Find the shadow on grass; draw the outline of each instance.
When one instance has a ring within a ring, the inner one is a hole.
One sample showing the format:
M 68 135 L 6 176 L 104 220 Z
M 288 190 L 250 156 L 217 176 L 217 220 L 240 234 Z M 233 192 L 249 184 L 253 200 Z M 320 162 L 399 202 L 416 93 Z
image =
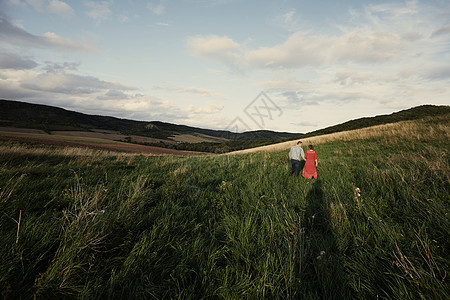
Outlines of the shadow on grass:
M 313 180 L 311 189 L 307 196 L 308 205 L 303 220 L 309 252 L 308 250 L 306 256 L 308 263 L 302 282 L 306 282 L 304 293 L 318 299 L 351 299 L 351 294 L 346 274 L 343 267 L 342 258 L 337 246 L 330 224 L 330 215 L 326 195 L 322 188 L 322 184 L 320 180 Z

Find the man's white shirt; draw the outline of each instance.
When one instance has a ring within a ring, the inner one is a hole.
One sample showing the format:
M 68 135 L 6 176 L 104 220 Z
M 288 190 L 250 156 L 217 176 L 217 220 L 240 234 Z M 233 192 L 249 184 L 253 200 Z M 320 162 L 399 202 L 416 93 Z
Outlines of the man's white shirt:
M 300 161 L 301 159 L 305 160 L 304 153 L 303 149 L 298 145 L 294 145 L 296 146 L 291 147 L 289 154 L 289 158 L 291 159 L 298 160 Z

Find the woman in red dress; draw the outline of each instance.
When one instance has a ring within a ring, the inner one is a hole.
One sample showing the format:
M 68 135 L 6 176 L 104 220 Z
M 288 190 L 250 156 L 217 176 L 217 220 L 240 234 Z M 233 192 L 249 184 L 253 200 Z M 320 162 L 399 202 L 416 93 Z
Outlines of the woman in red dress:
M 305 156 L 306 163 L 305 163 L 302 174 L 303 176 L 304 177 L 308 179 L 315 178 L 317 179 L 317 169 L 316 171 L 317 163 L 317 156 L 316 151 L 312 150 L 314 149 L 313 145 L 309 145 L 309 150 L 306 151 Z

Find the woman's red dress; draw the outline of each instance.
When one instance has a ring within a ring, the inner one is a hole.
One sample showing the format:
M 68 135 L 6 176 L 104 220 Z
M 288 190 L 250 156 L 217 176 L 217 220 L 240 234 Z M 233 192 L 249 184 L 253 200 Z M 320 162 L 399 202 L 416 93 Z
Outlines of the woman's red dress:
M 306 160 L 305 165 L 303 169 L 302 176 L 308 179 L 314 178 L 313 177 L 317 179 L 317 172 L 315 164 L 315 160 L 317 159 L 317 155 L 315 151 L 313 150 L 307 150 L 305 154 L 305 158 Z

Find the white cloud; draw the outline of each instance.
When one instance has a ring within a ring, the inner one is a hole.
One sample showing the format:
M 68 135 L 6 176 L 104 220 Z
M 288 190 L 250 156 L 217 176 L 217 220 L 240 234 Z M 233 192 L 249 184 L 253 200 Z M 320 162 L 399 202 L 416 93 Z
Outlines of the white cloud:
M 93 53 L 97 53 L 101 50 L 99 48 L 91 44 L 87 43 L 82 43 L 78 41 L 73 40 L 61 37 L 56 34 L 51 32 L 48 32 L 43 34 L 40 38 L 45 46 L 47 45 L 56 49 L 67 50 L 73 50 L 86 52 Z
M 31 6 L 36 10 L 42 12 L 44 9 L 47 1 L 43 0 L 25 0 L 25 2 Z
M 231 55 L 235 55 L 234 51 L 238 50 L 240 48 L 239 44 L 228 37 L 221 37 L 214 35 L 208 36 L 200 36 L 190 37 L 188 40 L 188 45 L 192 55 L 203 57 L 209 57 L 214 58 L 226 56 Z
M 317 127 L 319 123 L 316 121 L 302 121 L 295 123 L 290 123 L 293 125 L 300 127 Z
M 127 101 L 119 102 L 116 109 L 120 108 L 128 112 L 151 111 L 152 108 L 154 108 L 154 104 L 155 103 L 150 100 L 143 97 L 139 97 L 139 98 L 132 99 Z
M 400 55 L 410 45 L 409 41 L 399 35 L 387 32 L 365 31 L 352 31 L 341 36 L 333 37 L 308 35 L 303 32 L 297 32 L 291 35 L 284 43 L 271 47 L 264 47 L 254 50 L 247 50 L 240 44 L 227 37 L 211 36 L 205 37 L 201 36 L 193 37 L 188 40 L 188 46 L 192 55 L 220 61 L 234 68 L 238 65 L 242 67 L 249 66 L 253 68 L 293 69 L 311 66 L 319 66 L 329 63 L 344 61 L 360 63 L 384 63 Z
M 106 97 L 99 101 L 94 98 L 84 97 L 77 97 L 69 96 L 65 99 L 58 98 L 45 102 L 58 106 L 75 110 L 90 114 L 105 115 L 136 120 L 149 121 L 169 121 L 180 120 L 187 118 L 188 114 L 170 102 L 162 100 L 152 95 L 131 94 L 125 93 L 124 98 L 120 97 Z M 39 100 L 31 100 L 35 102 Z M 70 99 L 68 102 L 66 99 Z
M 102 95 L 97 96 L 96 98 L 100 100 L 111 100 L 115 99 L 120 100 L 129 99 L 130 97 L 131 96 L 127 94 L 120 90 L 113 89 L 112 91 L 111 89 L 107 91 Z
M 382 31 L 398 32 L 407 30 L 419 28 L 424 25 L 421 21 L 424 21 L 418 16 L 420 12 L 418 1 L 396 1 L 391 2 L 378 4 L 371 4 L 365 7 L 364 14 L 359 15 L 361 18 L 357 20 L 363 24 Z
M 315 80 L 301 81 L 295 78 L 302 72 L 293 72 L 275 76 L 272 80 L 263 81 L 259 83 L 271 97 L 285 112 L 296 111 L 300 113 L 309 111 L 314 114 L 322 116 L 322 112 L 327 111 L 331 112 L 327 107 L 336 107 L 335 111 L 341 114 L 344 108 L 372 114 L 377 109 L 405 109 L 422 103 L 426 99 L 432 99 L 437 103 L 448 103 L 448 96 L 444 94 L 450 90 L 445 87 L 450 75 L 450 68 L 444 67 L 422 71 L 411 67 L 398 69 L 388 66 L 377 68 L 363 68 L 359 65 L 355 65 L 355 69 L 349 68 L 340 69 L 336 66 L 316 68 L 317 74 Z M 336 119 L 335 124 L 343 121 L 352 114 L 345 113 L 342 119 Z M 429 79 L 432 75 L 440 78 Z M 325 122 L 323 126 L 332 125 Z M 310 118 L 314 116 L 309 114 Z
M 446 65 L 442 66 L 437 66 L 431 67 L 426 71 L 424 75 L 424 79 L 435 80 L 449 80 L 450 78 L 450 65 Z
M 311 80 L 300 80 L 295 72 L 291 70 L 280 70 L 275 72 L 273 78 L 253 83 L 256 86 L 262 88 L 266 90 L 302 90 L 307 89 L 311 87 Z
M 232 69 L 236 71 L 241 70 L 243 66 L 242 55 L 242 46 L 238 43 L 234 41 L 230 38 L 225 36 L 221 37 L 216 35 L 203 36 L 199 35 L 192 37 L 188 38 L 187 43 L 190 54 L 194 56 L 206 58 L 219 61 L 226 64 Z
M 92 76 L 84 76 L 66 72 L 65 70 L 76 68 L 77 64 L 70 63 L 66 64 L 62 64 L 58 67 L 52 67 L 50 71 L 46 72 L 42 72 L 30 70 L 24 70 L 4 69 L 0 70 L 0 82 L 2 87 L 8 86 L 12 86 L 18 95 L 14 98 L 10 90 L 7 96 L 14 99 L 21 98 L 25 95 L 29 98 L 47 98 L 84 97 L 94 97 L 100 95 L 106 94 L 110 91 L 120 91 L 125 93 L 134 92 L 136 88 L 118 83 L 114 82 L 101 80 Z M 0 97 L 4 97 L 3 92 L 0 88 Z
M 73 10 L 66 2 L 57 0 L 26 0 L 25 2 L 29 5 L 33 7 L 36 11 L 45 13 L 46 12 L 63 16 L 69 16 L 74 14 Z M 22 5 L 24 4 L 20 1 L 15 0 L 17 1 L 10 1 L 11 4 L 18 5 Z
M 48 62 L 47 60 L 46 65 L 43 69 L 48 73 L 60 73 L 68 71 L 77 71 L 79 66 L 82 64 L 78 62 L 70 62 L 58 63 Z
M 247 52 L 245 58 L 249 65 L 254 67 L 283 68 L 295 68 L 313 65 L 319 65 L 325 62 L 326 58 L 324 55 L 323 42 L 320 38 L 306 36 L 303 32 L 298 32 L 293 34 L 282 44 L 272 47 L 263 47 L 259 49 Z
M 173 86 L 165 87 L 157 86 L 153 88 L 159 90 L 163 90 L 171 92 L 185 93 L 189 93 L 196 94 L 202 97 L 209 97 L 216 96 L 219 94 L 213 90 L 195 87 L 185 87 Z
M 372 79 L 373 79 L 373 75 L 369 73 L 361 73 L 350 70 L 341 70 L 343 71 L 338 71 L 336 74 L 336 81 L 340 83 L 342 85 L 346 85 L 363 84 Z
M 164 14 L 166 9 L 165 5 L 162 3 L 166 2 L 163 0 L 162 1 L 156 2 L 150 2 L 147 4 L 147 8 L 154 14 L 159 15 Z
M 112 82 L 104 81 L 91 76 L 84 76 L 63 72 L 50 72 L 48 73 L 42 73 L 38 74 L 33 78 L 29 78 L 21 81 L 21 86 L 26 89 L 41 92 L 45 92 L 63 94 L 79 95 L 88 94 L 92 94 L 112 89 L 123 90 L 134 90 L 135 88 Z
M 32 78 L 36 75 L 36 72 L 28 70 L 20 70 L 4 69 L 0 71 L 0 99 L 9 99 L 13 100 L 22 99 L 35 96 L 37 94 L 33 92 L 20 87 L 21 81 L 25 79 Z
M 242 69 L 300 69 L 311 66 L 321 66 L 337 64 L 384 64 L 405 59 L 423 51 L 420 47 L 429 47 L 429 45 L 424 45 L 425 39 L 431 31 L 428 18 L 432 15 L 432 8 L 425 6 L 421 7 L 418 1 L 408 1 L 370 5 L 359 11 L 349 11 L 350 21 L 345 25 L 336 24 L 336 29 L 340 29 L 341 33 L 325 34 L 315 34 L 304 25 L 302 31 L 298 30 L 296 11 L 293 9 L 276 18 L 276 22 L 291 31 L 295 28 L 295 32 L 289 34 L 283 43 L 253 48 L 238 42 L 227 36 L 198 36 L 188 40 L 189 49 L 192 55 L 220 61 L 235 70 L 237 64 Z M 448 26 L 434 31 L 433 36 L 443 35 L 450 32 Z
M 342 60 L 361 63 L 384 63 L 391 59 L 400 56 L 402 53 L 409 45 L 408 41 L 396 34 L 387 32 L 376 32 L 351 32 L 336 39 L 332 38 L 325 41 L 323 46 L 330 50 L 329 55 L 332 62 Z
M 221 109 L 220 104 L 211 102 L 202 108 L 192 108 L 182 109 L 170 102 L 162 100 L 155 96 L 149 94 L 141 95 L 135 87 L 124 85 L 120 83 L 102 80 L 92 76 L 84 76 L 66 72 L 66 70 L 76 68 L 73 63 L 66 64 L 62 63 L 48 72 L 42 72 L 31 70 L 0 69 L 0 98 L 52 105 L 91 114 L 108 115 L 139 120 L 158 120 L 174 122 L 176 120 L 188 120 L 195 115 L 201 115 L 216 112 Z
M 85 43 L 61 37 L 51 32 L 44 33 L 43 35 L 35 35 L 30 33 L 24 29 L 12 24 L 8 19 L 0 15 L 0 45 L 5 44 L 16 47 L 51 48 L 55 50 L 66 51 L 66 50 L 79 51 L 90 53 L 97 53 L 101 50 L 96 46 L 89 43 Z
M 36 68 L 38 64 L 31 58 L 29 57 L 21 56 L 15 53 L 4 53 L 0 52 L 0 69 L 14 69 L 18 70 L 27 69 L 31 69 Z
M 431 37 L 435 37 L 443 35 L 450 35 L 450 25 L 446 26 L 445 26 L 434 31 L 432 33 Z
M 275 18 L 275 23 L 279 25 L 280 27 L 284 28 L 290 32 L 295 32 L 299 31 L 300 27 L 298 23 L 296 15 L 296 11 L 295 9 L 291 9 L 290 11 Z
M 189 105 L 187 109 L 187 112 L 191 114 L 214 114 L 219 112 L 223 110 L 224 106 L 222 104 L 218 103 L 214 103 L 210 102 L 211 103 L 208 103 L 204 106 L 200 106 Z
M 103 21 L 109 18 L 112 13 L 109 7 L 112 3 L 105 1 L 93 2 L 95 1 L 89 1 L 84 3 L 84 4 L 88 9 L 85 13 L 98 24 L 99 24 Z
M 289 78 L 275 78 L 268 80 L 261 81 L 254 84 L 256 86 L 262 87 L 263 89 L 272 90 L 276 89 L 291 90 L 299 90 L 303 89 L 307 86 L 309 86 L 308 82 L 301 81 L 295 78 L 291 77 Z
M 390 17 L 397 18 L 404 16 L 410 16 L 418 14 L 418 0 L 412 0 L 414 1 L 409 1 L 398 3 L 384 3 L 380 4 L 370 5 L 366 8 L 366 12 L 371 16 L 375 15 L 386 15 Z
M 65 15 L 65 16 L 69 15 L 73 15 L 74 13 L 73 9 L 66 3 L 62 1 L 55 0 L 51 0 L 48 4 L 48 11 L 55 14 L 61 15 Z

